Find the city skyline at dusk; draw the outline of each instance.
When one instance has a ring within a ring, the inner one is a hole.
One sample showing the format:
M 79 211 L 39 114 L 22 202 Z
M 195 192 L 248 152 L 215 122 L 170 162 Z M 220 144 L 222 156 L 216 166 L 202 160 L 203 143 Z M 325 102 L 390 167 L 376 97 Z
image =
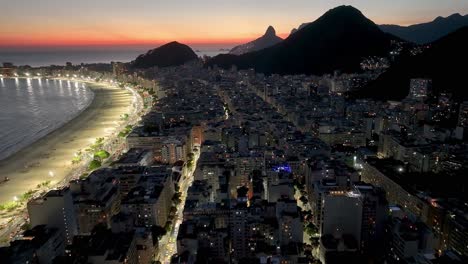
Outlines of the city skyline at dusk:
M 291 1 L 225 1 L 221 4 L 217 1 L 208 0 L 198 1 L 174 1 L 166 2 L 141 0 L 129 2 L 125 1 L 83 1 L 68 3 L 49 0 L 34 2 L 19 0 L 1 4 L 5 11 L 0 18 L 0 47 L 39 47 L 62 46 L 112 46 L 155 45 L 175 40 L 189 44 L 232 44 L 241 43 L 255 38 L 262 34 L 269 25 L 274 26 L 278 35 L 283 38 L 287 37 L 292 29 L 298 27 L 301 23 L 313 21 L 329 9 L 341 4 L 352 5 L 377 24 L 390 24 L 409 25 L 431 21 L 438 16 L 448 16 L 454 13 L 460 13 L 464 15 L 468 13 L 468 3 L 461 1 L 407 1 L 399 0 L 390 2 L 386 1 Z
M 468 60 L 468 0 L 326 0 L 39 0 L 12 0 L 0 3 L 0 161 L 0 264 L 417 264 L 468 264 L 468 89 L 465 64 Z

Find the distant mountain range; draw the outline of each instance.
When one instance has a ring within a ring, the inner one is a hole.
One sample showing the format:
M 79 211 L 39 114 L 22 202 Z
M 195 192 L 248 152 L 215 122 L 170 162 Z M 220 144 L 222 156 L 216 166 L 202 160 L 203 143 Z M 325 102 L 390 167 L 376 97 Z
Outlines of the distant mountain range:
M 229 54 L 240 55 L 247 53 L 264 49 L 272 46 L 282 41 L 283 39 L 277 36 L 276 33 L 275 29 L 271 26 L 269 26 L 266 31 L 264 35 L 252 41 L 242 45 L 237 46 L 230 50 Z
M 338 70 L 342 72 L 359 72 L 361 59 L 371 56 L 385 56 L 389 54 L 392 41 L 405 39 L 416 41 L 404 35 L 394 36 L 381 30 L 381 28 L 392 28 L 393 26 L 378 26 L 368 19 L 358 10 L 350 6 L 340 6 L 329 11 L 312 23 L 305 23 L 283 41 L 277 37 L 273 28 L 269 27 L 263 37 L 235 48 L 230 52 L 242 55 L 221 54 L 207 61 L 205 65 L 229 68 L 234 64 L 239 69 L 253 68 L 258 72 L 269 74 L 313 74 L 320 75 Z M 418 55 L 402 54 L 389 69 L 361 90 L 350 95 L 357 98 L 391 99 L 400 100 L 408 95 L 410 78 L 428 78 L 432 80 L 433 92 L 448 92 L 461 100 L 468 100 L 468 91 L 465 78 L 466 72 L 464 65 L 468 60 L 468 25 L 446 35 L 431 43 L 430 47 Z M 189 46 L 175 42 L 171 42 L 137 57 L 130 65 L 139 68 L 177 66 L 198 58 Z M 423 32 L 430 32 L 432 26 L 435 33 L 431 35 L 415 33 L 411 36 L 425 36 L 424 42 L 432 38 L 438 38 L 451 28 L 458 27 L 466 17 L 456 14 L 446 18 L 438 18 L 432 22 L 403 28 Z M 270 47 L 262 48 L 262 45 L 271 45 Z M 252 52 L 246 52 L 252 49 L 260 49 Z M 278 42 L 272 45 L 273 40 Z
M 408 26 L 407 27 L 395 25 L 379 25 L 380 29 L 386 32 L 399 37 L 405 40 L 419 44 L 426 44 L 434 41 L 440 38 L 465 26 L 468 26 L 468 15 L 463 16 L 457 13 L 447 17 L 438 17 L 434 20 L 430 22 Z
M 147 53 L 139 55 L 131 64 L 134 68 L 148 68 L 157 66 L 160 67 L 178 66 L 183 64 L 189 61 L 198 59 L 198 57 L 192 49 L 188 46 L 174 41 L 159 47 L 155 49 L 149 50 Z
M 431 47 L 420 54 L 415 56 L 407 56 L 402 58 L 374 81 L 370 83 L 363 89 L 351 95 L 356 97 L 365 98 L 371 98 L 385 100 L 393 99 L 398 100 L 407 96 L 409 91 L 410 78 L 428 78 L 432 80 L 432 88 L 435 93 L 442 92 L 449 92 L 458 100 L 468 100 L 468 86 L 466 80 L 466 67 L 464 66 L 468 61 L 468 27 L 464 27 L 432 43 Z
M 360 70 L 360 63 L 365 56 L 384 56 L 388 54 L 392 40 L 396 38 L 380 30 L 378 26 L 368 19 L 356 8 L 349 6 L 340 6 L 329 11 L 315 21 L 306 25 L 283 41 L 269 48 L 254 52 L 247 53 L 239 56 L 228 54 L 218 55 L 207 62 L 208 66 L 217 65 L 224 68 L 228 68 L 235 64 L 239 69 L 253 68 L 258 72 L 269 74 L 275 73 L 282 74 L 319 74 L 330 73 L 336 70 L 344 72 L 356 72 Z

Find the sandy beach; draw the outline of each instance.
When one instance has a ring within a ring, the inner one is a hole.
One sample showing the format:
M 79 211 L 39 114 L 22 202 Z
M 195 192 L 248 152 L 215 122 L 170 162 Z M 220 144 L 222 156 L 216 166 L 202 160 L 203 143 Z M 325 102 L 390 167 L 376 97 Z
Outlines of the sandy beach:
M 126 90 L 99 84 L 88 84 L 88 86 L 94 93 L 94 99 L 90 105 L 79 115 L 61 127 L 4 160 L 0 161 L 0 181 L 7 177 L 11 180 L 6 182 L 0 183 L 0 203 L 12 201 L 14 196 L 18 197 L 29 190 L 35 189 L 37 185 L 46 181 L 51 181 L 51 186 L 63 180 L 73 169 L 71 162 L 75 154 L 79 149 L 83 150 L 92 143 L 99 137 L 105 137 L 114 131 L 120 121 L 120 115 L 131 112 L 132 94 Z

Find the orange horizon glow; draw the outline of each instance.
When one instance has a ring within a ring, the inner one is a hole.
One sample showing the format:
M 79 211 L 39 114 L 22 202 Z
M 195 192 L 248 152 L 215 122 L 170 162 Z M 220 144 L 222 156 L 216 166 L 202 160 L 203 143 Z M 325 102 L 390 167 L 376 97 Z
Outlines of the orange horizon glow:
M 192 31 L 196 28 L 191 25 L 183 26 L 177 25 L 170 29 L 175 31 L 168 34 L 169 30 L 164 31 L 159 38 L 155 38 L 150 25 L 145 25 L 140 22 L 132 25 L 142 29 L 137 33 L 131 30 L 131 26 L 116 27 L 115 25 L 111 25 L 93 30 L 82 28 L 78 28 L 72 24 L 50 25 L 46 28 L 46 33 L 40 34 L 36 25 L 18 27 L 13 31 L 4 30 L 0 29 L 0 48 L 8 48 L 12 47 L 17 48 L 42 47 L 88 47 L 111 46 L 159 46 L 174 41 L 188 45 L 236 45 L 246 43 L 261 37 L 264 33 L 267 27 L 256 25 L 253 27 L 249 28 L 249 23 L 244 24 L 242 28 L 235 29 L 228 27 L 226 32 L 220 33 L 219 29 L 220 25 L 213 26 L 217 30 L 202 32 L 206 34 L 186 34 L 185 30 Z M 408 19 L 399 23 L 389 18 L 382 21 L 376 21 L 377 24 L 394 24 L 406 26 L 423 22 L 421 20 L 413 19 Z M 277 36 L 286 39 L 291 33 L 283 30 L 297 28 L 300 24 L 295 25 L 283 25 L 275 29 L 281 28 L 283 33 L 277 32 Z M 240 37 L 228 37 L 224 35 L 236 35 Z M 201 38 L 196 35 L 204 35 L 207 37 Z M 253 33 L 253 30 L 258 31 L 258 33 Z
M 2 15 L 0 19 L 0 47 L 26 47 L 113 46 L 154 46 L 176 41 L 189 45 L 235 45 L 251 41 L 263 35 L 268 26 L 272 25 L 283 39 L 288 37 L 290 31 L 305 22 L 314 21 L 330 9 L 342 4 L 350 4 L 361 10 L 363 14 L 377 24 L 392 24 L 407 25 L 432 21 L 436 16 L 447 16 L 457 12 L 464 14 L 468 13 L 468 3 L 452 0 L 441 1 L 437 0 L 395 0 L 391 3 L 365 0 L 343 1 L 317 1 L 303 0 L 291 1 L 269 0 L 262 1 L 230 0 L 219 2 L 215 0 L 172 0 L 168 1 L 140 0 L 127 1 L 121 0 L 82 0 L 78 1 L 60 0 L 46 0 L 36 1 L 16 0 L 2 2 Z
M 40 38 L 23 37 L 14 39 L 2 37 L 0 35 L 0 47 L 71 47 L 114 46 L 139 46 L 162 45 L 174 41 L 188 45 L 234 45 L 249 42 L 261 36 L 260 34 L 255 36 L 240 38 L 227 38 L 223 39 L 219 38 L 204 38 L 156 39 L 153 40 L 149 39 L 142 39 L 94 38 L 54 38 L 53 36 Z M 277 33 L 278 36 L 285 39 L 289 36 L 289 33 Z
M 87 28 L 78 28 L 72 24 L 50 25 L 46 28 L 42 28 L 45 32 L 41 34 L 37 32 L 41 30 L 35 25 L 27 26 L 23 25 L 17 28 L 13 31 L 4 30 L 0 29 L 0 47 L 2 48 L 57 47 L 88 47 L 111 46 L 159 46 L 170 42 L 175 41 L 188 45 L 236 45 L 246 43 L 256 39 L 264 34 L 266 27 L 257 25 L 253 26 L 249 23 L 243 24 L 241 28 L 234 29 L 230 27 L 224 28 L 228 31 L 220 33 L 219 25 L 213 27 L 217 30 L 201 32 L 205 34 L 187 34 L 186 30 L 191 33 L 196 28 L 191 25 L 185 26 L 177 25 L 171 28 L 175 32 L 163 31 L 158 38 L 155 38 L 150 25 L 145 25 L 140 22 L 132 26 L 142 28 L 138 33 L 133 31 L 130 26 L 117 27 L 114 25 L 110 25 L 94 30 Z M 277 29 L 277 36 L 285 39 L 291 34 L 285 30 L 296 28 L 301 24 L 299 23 L 289 25 L 273 26 Z M 399 24 L 403 26 L 419 23 L 422 21 L 413 19 L 402 21 L 399 23 L 390 19 L 386 19 L 387 23 L 380 21 L 375 22 L 378 24 Z M 202 35 L 207 37 L 198 37 L 198 35 Z M 282 33 L 278 32 L 279 27 Z

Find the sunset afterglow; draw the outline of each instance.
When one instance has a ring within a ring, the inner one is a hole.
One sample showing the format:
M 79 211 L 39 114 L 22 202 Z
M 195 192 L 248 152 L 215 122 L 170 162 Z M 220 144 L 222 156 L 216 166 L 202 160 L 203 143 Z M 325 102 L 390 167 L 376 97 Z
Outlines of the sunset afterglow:
M 0 16 L 0 46 L 7 47 L 40 46 L 146 45 L 159 44 L 174 40 L 190 44 L 205 43 L 241 43 L 256 37 L 263 33 L 268 25 L 274 26 L 279 36 L 284 37 L 288 36 L 291 30 L 302 23 L 313 21 L 328 9 L 340 4 L 350 4 L 355 6 L 376 23 L 383 24 L 399 24 L 404 25 L 430 21 L 438 15 L 448 15 L 454 12 L 468 12 L 468 4 L 463 1 L 420 0 L 408 2 L 403 0 L 389 1 L 365 1 L 361 0 L 351 1 L 308 1 L 304 0 L 290 1 L 248 1 L 244 0 L 234 1 L 217 1 L 213 0 L 191 1 L 151 1 L 147 0 L 127 1 L 120 0 L 112 1 L 95 1 L 85 0 L 72 3 L 50 0 L 36 1 L 19 0 L 2 3 L 2 10 L 9 10 Z
M 111 264 L 267 264 L 286 263 L 309 264 L 398 263 L 457 264 L 468 263 L 468 95 L 466 80 L 468 53 L 468 0 L 0 0 L 0 264 Z

